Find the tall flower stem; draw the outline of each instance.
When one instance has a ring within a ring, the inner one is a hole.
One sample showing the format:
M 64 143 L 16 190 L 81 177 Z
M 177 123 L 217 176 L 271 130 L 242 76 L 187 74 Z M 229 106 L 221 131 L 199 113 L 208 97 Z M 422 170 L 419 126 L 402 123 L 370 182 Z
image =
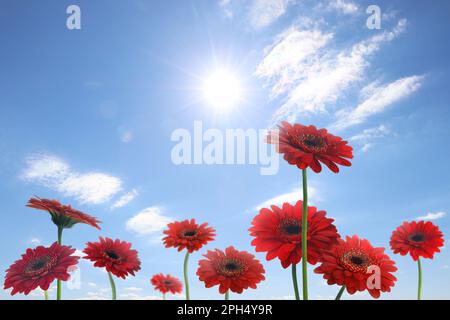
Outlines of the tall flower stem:
M 164 292 L 163 296 L 163 300 L 166 300 L 166 294 Z
M 44 292 L 44 296 L 45 300 L 49 300 L 49 297 L 48 292 L 46 289 Z
M 58 279 L 57 282 L 57 300 L 61 300 L 61 290 L 62 292 L 61 285 L 61 280 Z M 57 241 L 59 245 L 62 245 L 62 236 L 63 228 L 62 226 L 58 226 L 58 241 Z
M 108 275 L 111 287 L 112 293 L 112 300 L 116 300 L 116 288 L 115 283 L 113 277 L 109 271 L 108 274 Z
M 229 300 L 229 289 L 225 294 L 225 300 Z
M 418 300 L 421 300 L 422 286 L 422 267 L 420 257 L 418 260 L 418 294 L 417 296 Z
M 308 300 L 308 287 L 307 266 L 307 242 L 308 220 L 307 222 L 308 214 L 308 203 L 307 180 L 307 173 L 306 169 L 303 169 L 302 172 L 303 197 L 302 225 L 302 284 L 303 300 Z
M 294 289 L 295 294 L 295 298 L 296 300 L 300 300 L 299 292 L 298 287 L 296 264 L 292 264 L 292 277 Z
M 188 279 L 188 268 L 189 252 L 187 251 L 185 256 L 184 263 L 184 280 L 185 284 L 186 300 L 190 300 L 189 286 Z
M 345 286 L 346 285 L 342 286 L 337 295 L 335 299 L 336 300 L 340 300 L 344 291 L 345 291 Z

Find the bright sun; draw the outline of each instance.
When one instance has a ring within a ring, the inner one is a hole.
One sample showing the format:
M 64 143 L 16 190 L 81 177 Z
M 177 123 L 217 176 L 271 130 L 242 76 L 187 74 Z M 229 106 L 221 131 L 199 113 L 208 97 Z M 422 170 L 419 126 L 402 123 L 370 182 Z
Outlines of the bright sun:
M 210 106 L 221 112 L 223 112 L 233 108 L 238 104 L 241 98 L 242 92 L 241 84 L 234 74 L 224 69 L 219 69 L 206 78 L 202 89 L 205 101 Z

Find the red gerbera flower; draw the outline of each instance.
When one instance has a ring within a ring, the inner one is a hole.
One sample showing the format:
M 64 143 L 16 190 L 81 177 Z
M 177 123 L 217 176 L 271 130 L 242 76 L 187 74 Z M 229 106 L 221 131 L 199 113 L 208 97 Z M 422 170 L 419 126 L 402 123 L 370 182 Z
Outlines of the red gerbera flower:
M 414 221 L 412 222 L 405 222 L 392 233 L 390 244 L 392 249 L 395 254 L 399 253 L 402 255 L 410 254 L 414 261 L 417 261 L 420 257 L 432 259 L 435 252 L 440 252 L 439 246 L 441 248 L 444 244 L 443 234 L 436 225 L 429 221 L 428 222 L 420 221 L 418 222 Z
M 283 267 L 286 268 L 293 264 L 298 264 L 302 256 L 302 241 L 301 237 L 302 223 L 302 211 L 303 201 L 298 201 L 295 206 L 285 202 L 281 208 L 271 205 L 271 209 L 265 208 L 261 209 L 259 214 L 253 219 L 252 223 L 253 227 L 249 229 L 251 236 L 255 237 L 251 244 L 255 246 L 256 252 L 267 252 L 266 259 L 271 260 L 277 257 L 279 258 Z M 321 253 L 325 250 L 330 249 L 337 241 L 339 235 L 336 228 L 333 224 L 334 219 L 326 218 L 326 211 L 317 211 L 316 207 L 309 206 L 308 209 L 308 218 L 307 245 L 308 263 L 315 265 L 320 259 Z
M 328 133 L 326 129 L 318 129 L 314 126 L 305 126 L 298 124 L 292 125 L 287 122 L 283 122 L 279 128 L 279 132 L 275 131 L 270 132 L 268 136 L 267 142 L 276 145 L 276 150 L 280 153 L 284 153 L 284 159 L 290 164 L 295 165 L 301 169 L 305 169 L 309 166 L 316 173 L 320 172 L 322 168 L 320 162 L 326 165 L 332 171 L 336 173 L 339 172 L 338 164 L 345 166 L 351 166 L 351 162 L 344 158 L 353 159 L 352 148 L 341 138 Z
M 52 282 L 56 279 L 64 281 L 68 280 L 70 276 L 69 272 L 69 268 L 77 264 L 80 257 L 71 256 L 76 250 L 68 246 L 62 246 L 55 242 L 49 247 L 39 246 L 34 249 L 28 248 L 21 259 L 14 262 L 7 271 L 4 284 L 4 289 L 13 288 L 11 294 L 22 293 L 27 295 L 33 290 L 39 287 L 43 290 L 47 290 Z
M 215 234 L 215 230 L 206 223 L 199 225 L 195 222 L 195 218 L 190 220 L 178 221 L 168 224 L 168 229 L 164 231 L 165 236 L 163 239 L 166 248 L 173 247 L 177 247 L 179 252 L 186 248 L 190 254 L 191 253 L 200 249 L 204 245 L 208 243 L 209 241 L 214 240 Z
M 74 209 L 69 205 L 62 205 L 59 201 L 55 200 L 44 199 L 36 198 L 31 198 L 27 204 L 28 207 L 46 211 L 50 213 L 53 222 L 58 226 L 65 228 L 71 228 L 74 224 L 79 223 L 84 223 L 99 229 L 98 223 L 101 223 L 97 219 L 89 215 L 75 209 Z
M 183 286 L 180 280 L 177 278 L 170 275 L 165 275 L 161 273 L 157 274 L 152 277 L 151 282 L 154 286 L 157 291 L 158 289 L 161 293 L 165 294 L 169 292 L 173 294 L 181 293 L 182 291 Z
M 315 273 L 322 274 L 329 285 L 338 284 L 336 285 L 344 286 L 349 294 L 353 294 L 357 291 L 362 291 L 367 290 L 373 298 L 378 298 L 381 292 L 389 292 L 397 279 L 391 274 L 396 271 L 395 262 L 388 257 L 384 252 L 385 248 L 374 248 L 368 240 L 358 238 L 355 234 L 353 237 L 346 237 L 346 240 L 338 239 L 339 243 L 330 250 L 323 253 L 322 257 L 323 261 L 320 266 L 315 269 Z M 374 285 L 370 278 L 374 276 L 379 269 L 379 287 L 377 287 L 377 280 Z
M 258 283 L 265 279 L 264 275 L 265 271 L 261 263 L 251 254 L 245 251 L 238 251 L 233 246 L 229 246 L 224 252 L 220 250 L 209 251 L 203 256 L 207 258 L 199 261 L 199 267 L 197 271 L 200 280 L 205 282 L 205 287 L 208 288 L 219 285 L 219 293 L 224 294 L 230 290 L 237 293 L 242 293 L 244 289 L 252 288 L 255 289 Z
M 140 270 L 140 261 L 136 250 L 131 249 L 132 244 L 124 241 L 120 241 L 119 239 L 113 240 L 109 238 L 105 238 L 99 237 L 100 242 L 88 242 L 86 247 L 83 252 L 87 255 L 84 258 L 94 262 L 94 267 L 104 267 L 109 272 L 124 279 L 130 274 L 134 276 L 136 272 Z

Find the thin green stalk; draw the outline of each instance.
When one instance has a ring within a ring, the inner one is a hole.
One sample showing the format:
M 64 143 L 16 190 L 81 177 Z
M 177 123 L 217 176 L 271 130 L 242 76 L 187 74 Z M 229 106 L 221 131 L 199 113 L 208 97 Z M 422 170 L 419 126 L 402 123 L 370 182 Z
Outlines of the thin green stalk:
M 163 300 L 166 300 L 166 294 L 164 292 L 163 296 Z
M 302 270 L 303 300 L 308 300 L 308 287 L 307 266 L 307 239 L 308 223 L 307 219 L 308 215 L 308 203 L 307 180 L 307 172 L 305 168 L 302 171 L 303 196 L 302 224 Z
M 300 300 L 300 297 L 298 287 L 297 275 L 296 264 L 292 264 L 292 277 L 294 289 L 295 295 L 295 300 Z
M 418 296 L 418 300 L 421 300 L 422 287 L 422 270 L 421 261 L 419 257 L 418 262 Z
M 225 300 L 229 300 L 229 292 L 228 290 L 225 294 Z
M 109 271 L 108 274 L 108 275 L 111 287 L 112 293 L 112 300 L 116 300 L 116 288 L 115 283 L 113 277 Z
M 335 299 L 336 300 L 340 300 L 342 295 L 343 295 L 343 294 L 345 290 L 345 286 L 346 285 L 342 286 L 337 295 Z
M 188 279 L 188 268 L 189 252 L 187 251 L 185 256 L 184 263 L 184 276 L 185 286 L 186 300 L 190 300 L 189 286 Z
M 44 292 L 44 296 L 45 300 L 49 300 L 49 297 L 48 292 L 46 289 Z
M 61 300 L 61 290 L 62 292 L 61 284 L 61 280 L 58 279 L 57 282 L 57 300 Z M 62 245 L 62 236 L 63 228 L 62 226 L 58 226 L 58 244 L 61 245 Z

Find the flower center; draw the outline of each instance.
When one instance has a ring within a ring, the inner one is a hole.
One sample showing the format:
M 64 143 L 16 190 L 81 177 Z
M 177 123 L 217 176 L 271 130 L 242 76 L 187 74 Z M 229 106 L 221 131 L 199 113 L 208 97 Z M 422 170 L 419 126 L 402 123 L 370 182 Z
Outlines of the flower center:
M 307 134 L 303 134 L 299 136 L 294 138 L 294 143 L 301 149 L 305 149 L 309 151 L 318 152 L 326 151 L 325 150 L 327 146 L 326 140 L 321 136 L 319 135 Z
M 287 236 L 297 236 L 301 234 L 302 229 L 298 220 L 292 219 L 287 219 L 283 221 L 282 221 L 280 226 L 279 229 L 281 233 Z
M 197 232 L 194 230 L 188 230 L 184 232 L 183 236 L 186 237 L 193 237 L 197 235 Z
M 421 233 L 414 233 L 416 234 L 412 234 L 409 238 L 411 240 L 415 242 L 421 242 L 425 241 L 425 235 Z
M 165 280 L 164 283 L 164 284 L 168 286 L 172 284 L 173 283 L 169 280 Z
M 342 256 L 341 261 L 343 266 L 348 270 L 352 272 L 366 272 L 367 267 L 370 265 L 370 258 L 363 252 L 355 250 L 350 250 L 352 251 L 347 252 Z
M 111 250 L 106 250 L 105 252 L 108 257 L 115 260 L 119 259 L 120 257 L 115 251 Z
M 46 272 L 51 268 L 53 264 L 53 259 L 49 256 L 41 256 L 29 262 L 24 271 L 25 274 L 31 277 L 38 276 Z
M 225 276 L 230 277 L 238 276 L 244 271 L 244 267 L 242 263 L 239 261 L 235 259 L 226 259 L 219 265 L 218 269 L 218 273 Z

